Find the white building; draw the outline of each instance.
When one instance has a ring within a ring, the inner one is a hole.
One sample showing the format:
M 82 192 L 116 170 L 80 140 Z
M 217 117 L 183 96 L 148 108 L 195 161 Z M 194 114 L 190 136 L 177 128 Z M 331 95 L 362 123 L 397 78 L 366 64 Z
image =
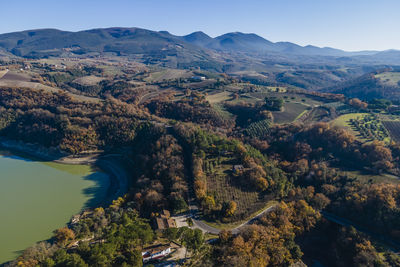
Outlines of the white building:
M 172 251 L 170 246 L 168 245 L 156 245 L 158 246 L 154 246 L 150 247 L 144 249 L 146 250 L 142 252 L 142 256 L 143 262 L 147 262 L 151 260 L 154 260 L 162 258 L 170 254 L 171 254 Z

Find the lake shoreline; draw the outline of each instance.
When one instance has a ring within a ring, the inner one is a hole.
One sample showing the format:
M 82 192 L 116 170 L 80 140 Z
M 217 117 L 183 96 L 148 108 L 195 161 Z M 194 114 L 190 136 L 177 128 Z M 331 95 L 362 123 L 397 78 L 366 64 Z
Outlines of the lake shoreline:
M 129 176 L 126 168 L 122 163 L 122 155 L 118 154 L 110 155 L 101 155 L 101 152 L 95 151 L 97 152 L 88 153 L 80 155 L 72 155 L 57 148 L 47 148 L 40 145 L 8 139 L 1 137 L 0 140 L 0 147 L 11 152 L 16 151 L 22 154 L 33 157 L 35 159 L 69 165 L 89 165 L 98 168 L 108 175 L 110 183 L 105 198 L 101 203 L 104 204 L 110 203 L 115 199 L 123 195 L 128 191 L 129 182 Z

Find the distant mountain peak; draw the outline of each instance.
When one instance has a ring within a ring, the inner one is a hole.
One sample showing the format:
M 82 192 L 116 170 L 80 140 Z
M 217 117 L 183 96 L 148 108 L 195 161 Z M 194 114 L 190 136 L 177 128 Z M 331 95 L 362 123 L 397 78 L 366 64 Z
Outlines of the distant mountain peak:
M 205 46 L 214 40 L 213 39 L 213 38 L 201 31 L 197 31 L 190 34 L 186 35 L 182 37 L 184 41 L 200 46 Z

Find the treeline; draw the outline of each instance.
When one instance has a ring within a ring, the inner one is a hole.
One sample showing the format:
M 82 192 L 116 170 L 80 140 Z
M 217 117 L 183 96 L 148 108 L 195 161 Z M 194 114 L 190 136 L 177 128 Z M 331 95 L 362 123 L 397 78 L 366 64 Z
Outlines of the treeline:
M 110 149 L 131 143 L 135 135 L 135 130 L 140 125 L 138 119 L 147 117 L 145 113 L 132 106 L 111 98 L 103 102 L 85 102 L 74 99 L 65 92 L 53 93 L 21 88 L 4 88 L 0 89 L 0 135 L 12 139 L 16 139 L 31 143 L 36 143 L 48 147 L 57 147 L 70 153 L 77 153 L 88 150 L 101 149 Z

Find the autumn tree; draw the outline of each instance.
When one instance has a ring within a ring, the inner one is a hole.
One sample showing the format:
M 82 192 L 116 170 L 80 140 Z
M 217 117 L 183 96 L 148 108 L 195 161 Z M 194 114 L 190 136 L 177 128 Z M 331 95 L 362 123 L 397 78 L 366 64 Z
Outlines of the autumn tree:
M 75 233 L 70 229 L 66 227 L 58 229 L 54 232 L 54 236 L 56 240 L 56 242 L 62 245 L 66 245 L 68 241 L 73 240 L 75 237 Z

